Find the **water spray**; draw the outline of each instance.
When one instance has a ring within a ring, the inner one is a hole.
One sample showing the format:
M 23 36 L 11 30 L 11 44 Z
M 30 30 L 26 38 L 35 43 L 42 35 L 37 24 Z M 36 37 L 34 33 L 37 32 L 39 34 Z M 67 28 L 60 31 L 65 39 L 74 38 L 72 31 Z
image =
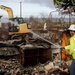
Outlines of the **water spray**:
M 23 27 L 22 28 L 26 30 L 27 30 L 34 35 L 38 37 L 47 42 L 48 42 L 48 43 L 53 45 L 59 49 L 62 47 L 62 46 L 55 44 L 48 40 L 37 34 L 30 30 Z M 19 24 L 14 24 L 16 23 L 12 21 L 8 21 L 11 22 L 11 23 L 16 25 L 19 26 Z

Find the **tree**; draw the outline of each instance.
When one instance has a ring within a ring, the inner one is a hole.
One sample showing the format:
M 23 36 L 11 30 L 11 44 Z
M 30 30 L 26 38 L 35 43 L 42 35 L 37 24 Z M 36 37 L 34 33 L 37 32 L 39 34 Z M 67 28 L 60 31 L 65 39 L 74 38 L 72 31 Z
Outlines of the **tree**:
M 65 10 L 69 10 L 71 12 L 75 12 L 75 0 L 53 0 L 54 4 L 57 8 Z

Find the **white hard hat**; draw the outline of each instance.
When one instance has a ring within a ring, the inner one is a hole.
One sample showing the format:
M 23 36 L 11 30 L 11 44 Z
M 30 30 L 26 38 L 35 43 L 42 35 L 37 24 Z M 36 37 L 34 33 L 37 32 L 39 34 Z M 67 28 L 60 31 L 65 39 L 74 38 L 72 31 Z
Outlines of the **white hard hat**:
M 70 25 L 71 26 L 67 29 L 74 31 L 75 31 L 75 25 L 74 24 Z

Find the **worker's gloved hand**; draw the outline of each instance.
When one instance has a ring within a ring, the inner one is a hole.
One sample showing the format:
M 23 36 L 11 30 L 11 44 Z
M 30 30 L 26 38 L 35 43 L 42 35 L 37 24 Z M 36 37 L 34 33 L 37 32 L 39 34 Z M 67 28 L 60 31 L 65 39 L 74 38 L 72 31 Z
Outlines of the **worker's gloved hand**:
M 64 47 L 59 48 L 62 50 L 63 50 L 66 48 Z

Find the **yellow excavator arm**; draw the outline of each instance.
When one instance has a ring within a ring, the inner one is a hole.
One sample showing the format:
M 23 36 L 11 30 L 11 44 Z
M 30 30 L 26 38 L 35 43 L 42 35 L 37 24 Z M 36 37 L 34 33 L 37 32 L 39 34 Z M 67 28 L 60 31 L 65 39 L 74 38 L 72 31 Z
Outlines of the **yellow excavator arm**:
M 9 18 L 13 18 L 13 13 L 12 9 L 3 5 L 0 5 L 0 9 L 4 10 L 8 13 L 9 17 Z
M 5 10 L 8 14 L 9 15 L 9 20 L 12 21 L 13 23 L 8 23 L 8 26 L 9 26 L 9 34 L 24 34 L 24 33 L 26 34 L 27 33 L 31 32 L 29 30 L 31 30 L 31 25 L 28 25 L 27 23 L 24 22 L 24 19 L 22 17 L 13 17 L 13 10 L 11 8 L 3 5 L 0 5 L 0 9 Z M 13 23 L 15 23 L 13 24 Z M 17 24 L 16 24 L 17 23 Z

